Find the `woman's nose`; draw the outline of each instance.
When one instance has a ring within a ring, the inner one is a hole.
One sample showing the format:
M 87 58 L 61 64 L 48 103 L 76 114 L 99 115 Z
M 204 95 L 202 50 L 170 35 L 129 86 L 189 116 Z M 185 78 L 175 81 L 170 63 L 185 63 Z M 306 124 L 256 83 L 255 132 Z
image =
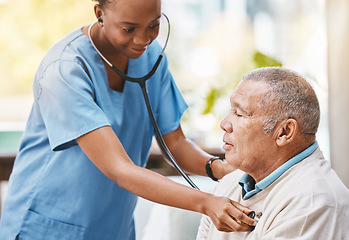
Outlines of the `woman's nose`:
M 140 33 L 135 36 L 133 41 L 134 41 L 135 44 L 145 46 L 149 44 L 151 37 L 147 32 L 148 31 L 144 31 Z
M 232 130 L 233 130 L 231 121 L 229 121 L 228 114 L 228 116 L 227 116 L 221 121 L 220 126 L 223 131 L 228 132 L 232 132 Z

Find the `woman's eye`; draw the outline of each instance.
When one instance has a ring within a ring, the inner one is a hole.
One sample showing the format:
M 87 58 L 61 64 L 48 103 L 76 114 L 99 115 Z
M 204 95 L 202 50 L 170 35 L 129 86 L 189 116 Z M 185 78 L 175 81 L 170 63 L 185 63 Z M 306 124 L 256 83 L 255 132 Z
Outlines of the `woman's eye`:
M 155 29 L 155 28 L 159 27 L 159 23 L 155 24 L 150 26 L 151 29 Z
M 122 30 L 128 33 L 132 33 L 130 32 L 134 31 L 135 28 L 122 28 Z

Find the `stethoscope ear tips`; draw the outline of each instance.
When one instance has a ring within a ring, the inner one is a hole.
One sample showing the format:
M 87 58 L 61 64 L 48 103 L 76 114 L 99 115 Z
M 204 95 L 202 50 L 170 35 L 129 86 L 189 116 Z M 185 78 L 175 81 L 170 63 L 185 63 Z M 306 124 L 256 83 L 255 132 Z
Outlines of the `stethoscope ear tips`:
M 101 17 L 101 16 L 97 18 L 99 19 L 97 19 L 99 23 L 102 23 L 103 22 Z

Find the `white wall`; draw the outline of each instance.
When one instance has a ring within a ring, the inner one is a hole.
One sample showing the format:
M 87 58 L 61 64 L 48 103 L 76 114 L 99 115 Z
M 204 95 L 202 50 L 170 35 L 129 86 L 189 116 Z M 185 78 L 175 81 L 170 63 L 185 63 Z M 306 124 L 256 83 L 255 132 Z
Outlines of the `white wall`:
M 332 166 L 345 184 L 349 188 L 349 0 L 327 0 L 327 25 L 328 47 L 328 62 L 329 110 L 329 121 L 330 143 L 331 158 Z

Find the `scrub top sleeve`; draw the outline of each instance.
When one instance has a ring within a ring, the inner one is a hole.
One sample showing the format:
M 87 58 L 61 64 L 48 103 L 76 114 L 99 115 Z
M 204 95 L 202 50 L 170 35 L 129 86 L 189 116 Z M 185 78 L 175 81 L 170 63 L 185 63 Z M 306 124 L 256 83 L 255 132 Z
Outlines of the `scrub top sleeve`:
M 87 72 L 83 66 L 79 62 L 69 61 L 57 61 L 49 66 L 44 73 L 43 78 L 39 79 L 40 93 L 38 97 L 38 101 L 41 113 L 44 120 L 50 144 L 52 150 L 61 150 L 77 144 L 75 139 L 91 131 L 106 125 L 110 125 L 104 113 L 94 100 L 94 85 Z
M 160 100 L 159 107 L 159 113 L 157 121 L 162 135 L 165 135 L 175 130 L 179 127 L 181 118 L 183 114 L 188 107 L 171 74 L 168 68 L 168 64 L 166 56 L 164 57 L 164 67 L 162 68 L 164 71 L 161 86 Z

